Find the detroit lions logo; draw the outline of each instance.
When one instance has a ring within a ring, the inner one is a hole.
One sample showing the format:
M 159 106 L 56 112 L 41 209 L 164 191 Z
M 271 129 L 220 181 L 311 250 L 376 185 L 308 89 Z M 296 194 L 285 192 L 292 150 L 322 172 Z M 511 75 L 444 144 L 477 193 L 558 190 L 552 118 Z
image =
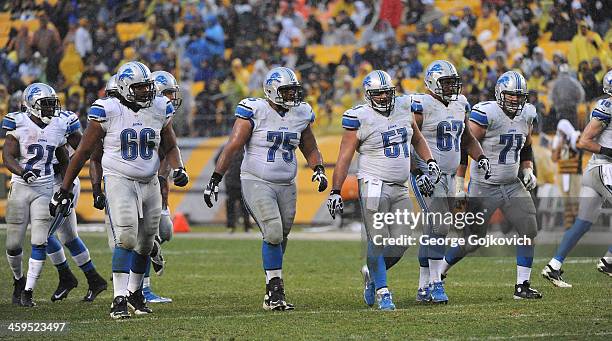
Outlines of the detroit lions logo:
M 166 77 L 162 75 L 160 75 L 155 78 L 155 80 L 156 82 L 164 85 L 168 85 L 168 81 Z
M 510 81 L 510 78 L 508 76 L 504 76 L 500 78 L 497 82 L 497 84 L 501 84 L 505 86 L 508 86 Z
M 118 76 L 118 80 L 120 80 L 120 81 L 126 78 L 133 80 L 135 74 L 133 70 L 131 68 L 127 68 Z
M 369 76 L 365 78 L 363 82 L 363 86 L 366 87 L 370 87 L 371 85 L 371 76 L 370 78 Z
M 270 85 L 275 81 L 280 83 L 281 75 L 279 72 L 274 72 L 266 81 L 266 85 Z
M 34 98 L 33 97 L 42 93 L 42 89 L 38 87 L 35 87 L 31 89 L 30 92 L 27 97 L 27 100 L 30 101 Z
M 434 64 L 427 72 L 427 76 L 431 76 L 434 72 L 439 72 L 443 71 L 443 69 L 441 64 Z

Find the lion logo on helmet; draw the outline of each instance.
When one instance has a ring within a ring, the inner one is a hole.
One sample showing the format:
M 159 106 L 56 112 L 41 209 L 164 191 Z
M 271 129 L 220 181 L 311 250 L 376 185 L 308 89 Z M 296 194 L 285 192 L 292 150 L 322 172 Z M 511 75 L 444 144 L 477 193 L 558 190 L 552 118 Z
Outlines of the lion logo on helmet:
M 131 68 L 127 68 L 118 76 L 118 80 L 120 80 L 120 81 L 126 78 L 133 79 L 135 74 L 133 70 Z
M 507 76 L 502 76 L 497 82 L 497 84 L 502 84 L 500 85 L 508 86 L 510 81 L 510 78 Z
M 159 75 L 155 78 L 155 82 L 165 85 L 168 85 L 168 79 L 163 75 Z
M 440 64 L 434 64 L 427 72 L 427 76 L 429 76 L 434 73 L 443 71 L 442 65 Z
M 266 81 L 266 85 L 271 85 L 274 81 L 279 82 L 280 82 L 281 77 L 282 77 L 280 73 L 278 72 L 274 72 Z
M 27 100 L 30 101 L 32 100 L 34 96 L 41 94 L 42 90 L 42 89 L 38 87 L 35 87 L 31 89 L 27 97 Z

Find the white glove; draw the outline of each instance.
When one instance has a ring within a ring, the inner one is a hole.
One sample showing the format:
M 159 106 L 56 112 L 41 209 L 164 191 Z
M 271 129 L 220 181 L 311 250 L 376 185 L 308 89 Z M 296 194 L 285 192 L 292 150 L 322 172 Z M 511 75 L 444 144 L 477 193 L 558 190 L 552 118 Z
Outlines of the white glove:
M 31 171 L 27 171 L 21 176 L 24 181 L 28 184 L 30 184 L 36 181 L 38 177 L 36 173 L 34 171 L 30 170 Z
M 432 181 L 436 184 L 440 181 L 441 175 L 442 172 L 437 163 L 435 159 L 431 159 L 427 161 L 427 164 L 429 172 L 430 179 L 436 179 Z
M 333 219 L 335 219 L 336 212 L 340 213 L 341 215 L 343 212 L 343 201 L 339 190 L 332 190 L 328 199 L 327 204 L 327 205 L 329 212 Z
M 423 173 L 420 169 L 416 169 L 412 174 L 414 178 L 418 188 L 419 192 L 425 197 L 432 196 L 435 188 L 435 186 L 429 177 Z
M 537 183 L 537 179 L 535 175 L 533 173 L 533 169 L 531 168 L 525 168 L 522 170 L 523 176 L 522 181 L 525 186 L 525 188 L 529 191 L 533 190 L 536 187 Z
M 464 181 L 465 181 L 464 177 L 456 177 L 455 182 L 456 180 L 455 187 L 455 199 L 458 200 L 463 200 L 463 201 L 467 200 L 468 196 L 466 192 L 464 190 Z

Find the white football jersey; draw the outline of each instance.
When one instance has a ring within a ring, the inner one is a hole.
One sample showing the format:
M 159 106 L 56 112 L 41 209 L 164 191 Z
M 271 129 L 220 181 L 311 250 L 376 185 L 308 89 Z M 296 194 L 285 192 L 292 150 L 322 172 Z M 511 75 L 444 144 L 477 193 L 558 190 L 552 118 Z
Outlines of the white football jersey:
M 396 96 L 394 108 L 388 117 L 380 114 L 367 105 L 360 105 L 346 111 L 343 115 L 342 124 L 345 129 L 357 130 L 357 135 L 360 142 L 357 151 L 359 153 L 357 178 L 362 179 L 378 179 L 385 182 L 403 185 L 410 177 L 410 148 L 413 132 L 412 126 L 413 116 L 411 109 L 412 102 L 409 95 Z
M 612 127 L 609 125 L 612 117 L 612 96 L 606 99 L 602 99 L 598 101 L 590 116 L 590 120 L 596 119 L 604 123 L 605 127 L 599 136 L 597 137 L 596 142 L 603 146 L 603 147 L 612 148 Z M 612 158 L 601 154 L 593 154 L 587 166 L 587 169 L 599 165 L 612 163 Z
M 412 98 L 412 109 L 414 113 L 421 114 L 423 118 L 422 125 L 420 129 L 434 157 L 443 173 L 450 174 L 455 174 L 457 168 L 460 162 L 461 152 L 461 140 L 463 132 L 465 128 L 465 121 L 466 115 L 471 111 L 470 106 L 465 96 L 459 95 L 457 101 L 450 101 L 447 107 L 441 102 L 433 97 L 429 94 L 415 94 L 411 96 Z M 428 168 L 425 160 L 422 160 L 415 152 L 415 160 L 418 166 L 423 172 L 428 173 Z
M 164 96 L 156 96 L 148 108 L 142 108 L 137 113 L 121 103 L 119 99 L 112 97 L 108 97 L 96 100 L 92 105 L 88 114 L 88 118 L 99 122 L 106 133 L 103 142 L 103 150 L 102 165 L 104 176 L 112 175 L 142 182 L 147 182 L 156 175 L 160 162 L 158 152 L 161 139 L 161 130 L 167 124 L 174 113 L 174 109 L 170 101 Z
M 495 101 L 488 101 L 475 104 L 470 114 L 470 120 L 486 128 L 486 134 L 480 143 L 485 155 L 489 158 L 491 166 L 491 178 L 484 180 L 484 171 L 477 168 L 477 162 L 471 162 L 470 177 L 475 181 L 493 184 L 508 184 L 518 181 L 518 172 L 520 164 L 520 152 L 524 145 L 533 124 L 537 117 L 536 108 L 527 102 L 520 113 L 512 119 L 508 117 Z
M 27 113 L 19 112 L 14 112 L 6 115 L 2 122 L 2 128 L 7 129 L 7 135 L 12 135 L 18 140 L 20 148 L 20 154 L 18 161 L 21 167 L 26 171 L 32 171 L 38 175 L 37 180 L 30 184 L 35 186 L 52 184 L 54 181 L 54 173 L 53 164 L 56 159 L 55 152 L 57 148 L 63 146 L 66 142 L 66 137 L 81 128 L 78 118 L 65 112 L 60 112 L 60 115 L 51 119 L 50 123 L 43 128 L 40 127 L 31 120 Z M 13 174 L 11 181 L 26 185 L 27 184 L 20 176 Z
M 310 105 L 304 102 L 298 106 L 290 108 L 287 112 L 281 115 L 271 107 L 266 99 L 260 98 L 248 98 L 241 101 L 237 106 L 235 114 L 238 118 L 250 120 L 252 127 L 251 137 L 245 146 L 245 152 L 241 167 L 241 179 L 261 180 L 272 183 L 283 184 L 290 184 L 294 182 L 297 172 L 297 164 L 295 152 L 301 140 L 301 133 L 315 120 L 315 115 Z

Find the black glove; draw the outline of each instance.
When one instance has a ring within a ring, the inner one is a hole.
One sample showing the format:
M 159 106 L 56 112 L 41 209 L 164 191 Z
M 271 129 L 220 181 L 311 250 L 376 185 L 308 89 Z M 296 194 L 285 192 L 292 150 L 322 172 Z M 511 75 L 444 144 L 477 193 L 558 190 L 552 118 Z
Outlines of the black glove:
M 206 204 L 209 208 L 213 208 L 213 204 L 211 200 L 211 196 L 215 195 L 214 196 L 215 203 L 218 199 L 219 185 L 222 179 L 222 175 L 218 173 L 214 172 L 213 173 L 210 180 L 208 185 L 205 187 L 204 194 L 204 199 Z
M 180 168 L 174 170 L 172 176 L 174 180 L 174 185 L 179 187 L 183 187 L 187 185 L 189 181 L 189 178 L 184 167 L 178 167 Z
M 489 159 L 483 154 L 478 159 L 478 169 L 482 169 L 485 173 L 484 177 L 485 179 L 489 179 L 491 175 L 491 167 Z
M 319 182 L 318 188 L 318 192 L 322 192 L 327 188 L 328 184 L 328 180 L 325 174 L 325 170 L 323 166 L 321 165 L 316 165 L 314 168 L 314 173 L 313 173 L 311 181 L 314 182 L 316 181 Z
M 104 210 L 106 206 L 106 197 L 104 193 L 101 189 L 101 185 L 99 184 L 94 184 L 96 185 L 92 185 L 93 197 L 93 205 L 96 209 L 100 210 Z
M 328 209 L 333 219 L 335 219 L 336 211 L 340 214 L 344 213 L 343 212 L 343 202 L 342 198 L 340 194 L 340 190 L 332 190 L 328 199 L 327 204 Z
M 51 216 L 56 216 L 56 214 L 62 214 L 63 216 L 67 216 L 71 213 L 72 203 L 74 197 L 73 193 L 67 191 L 61 188 L 53 195 L 53 196 L 50 202 L 49 207 L 50 212 Z
M 433 182 L 431 181 L 430 177 L 423 173 L 421 169 L 417 169 L 411 173 L 414 178 L 419 191 L 423 196 L 428 197 L 432 195 L 434 191 L 435 186 Z
M 38 176 L 34 171 L 30 170 L 25 172 L 21 175 L 22 179 L 28 184 L 30 184 L 37 180 Z

